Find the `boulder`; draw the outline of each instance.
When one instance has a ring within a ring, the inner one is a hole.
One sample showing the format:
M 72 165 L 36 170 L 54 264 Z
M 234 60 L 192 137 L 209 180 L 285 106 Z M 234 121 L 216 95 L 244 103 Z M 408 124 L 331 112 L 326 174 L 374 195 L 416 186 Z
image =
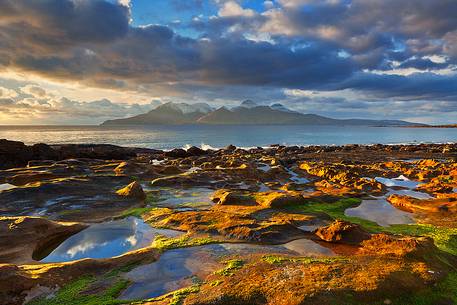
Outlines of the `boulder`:
M 193 146 L 188 149 L 187 150 L 188 155 L 191 156 L 201 156 L 207 154 L 208 152 L 202 149 L 195 146 Z
M 264 193 L 259 193 L 255 195 L 256 202 L 260 205 L 267 208 L 279 208 L 284 207 L 290 205 L 298 205 L 303 204 L 306 202 L 305 198 L 301 195 L 297 193 L 285 192 L 268 192 Z
M 48 250 L 65 239 L 87 227 L 88 226 L 77 223 L 61 222 L 56 222 L 36 217 L 0 217 L 0 264 L 5 263 L 20 263 L 33 262 L 34 259 L 42 259 Z
M 257 203 L 256 202 L 253 197 L 243 192 L 239 191 L 235 191 L 223 189 L 220 189 L 215 192 L 211 198 L 211 200 L 215 203 L 219 205 L 254 205 Z
M 117 191 L 116 192 L 117 195 L 132 198 L 143 200 L 147 197 L 141 185 L 136 181 L 131 183 L 125 187 Z
M 362 229 L 359 225 L 344 221 L 340 220 L 337 220 L 328 226 L 319 228 L 314 232 L 316 236 L 325 241 L 335 243 L 360 244 L 361 242 L 370 238 L 370 234 Z
M 178 148 L 180 149 L 174 149 L 170 151 L 165 152 L 164 154 L 166 157 L 179 158 L 185 158 L 189 156 L 189 154 L 186 150 L 182 149 Z

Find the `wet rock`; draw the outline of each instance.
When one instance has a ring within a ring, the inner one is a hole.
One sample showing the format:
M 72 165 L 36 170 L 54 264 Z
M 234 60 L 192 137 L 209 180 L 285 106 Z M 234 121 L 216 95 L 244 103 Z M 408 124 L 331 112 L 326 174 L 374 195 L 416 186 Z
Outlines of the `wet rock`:
M 384 234 L 374 234 L 369 239 L 362 241 L 360 252 L 362 254 L 368 254 L 405 257 L 404 256 L 408 255 L 412 257 L 416 257 L 437 252 L 437 248 L 434 244 L 433 239 L 425 237 L 420 237 L 416 238 L 412 237 L 400 237 Z
M 27 163 L 27 167 L 31 167 L 46 166 L 50 166 L 54 164 L 56 162 L 53 160 L 32 160 Z
M 29 160 L 33 159 L 33 153 L 31 149 L 23 143 L 15 141 L 11 141 L 4 139 L 0 139 L 0 169 L 25 166 Z
M 280 208 L 292 205 L 298 205 L 303 204 L 306 202 L 305 198 L 301 195 L 297 193 L 275 192 L 267 192 L 265 193 L 259 193 L 255 195 L 256 202 L 260 205 L 267 208 Z
M 231 144 L 227 146 L 224 148 L 225 151 L 232 152 L 236 150 L 237 148 L 237 147 Z
M 86 225 L 76 223 L 54 222 L 42 218 L 32 217 L 0 217 L 0 263 L 19 263 L 32 262 L 35 258 L 40 256 L 51 248 L 65 239 L 87 227 Z
M 146 199 L 146 195 L 142 188 L 141 184 L 136 181 L 131 183 L 127 186 L 117 191 L 116 192 L 117 195 L 125 197 L 134 198 L 142 200 Z
M 360 244 L 362 241 L 370 238 L 370 234 L 363 230 L 359 225 L 344 221 L 337 220 L 328 226 L 319 228 L 315 231 L 315 235 L 321 239 L 328 242 L 338 243 L 355 244 Z
M 436 213 L 440 212 L 456 214 L 457 212 L 457 201 L 451 197 L 436 198 L 430 199 L 419 199 L 404 195 L 398 195 L 394 194 L 387 198 L 388 202 L 400 209 L 409 212 L 421 212 Z
M 166 157 L 179 158 L 185 158 L 189 156 L 189 154 L 186 150 L 182 149 L 173 149 L 173 150 L 165 152 L 164 154 Z
M 208 152 L 198 147 L 194 146 L 193 146 L 188 149 L 187 150 L 188 155 L 191 156 L 200 156 L 208 154 Z
M 244 192 L 229 190 L 222 189 L 216 191 L 211 198 L 211 200 L 215 203 L 219 205 L 255 205 L 256 203 L 255 199 Z
M 33 156 L 34 159 L 43 160 L 55 160 L 59 159 L 59 153 L 50 146 L 46 144 L 40 143 L 32 146 L 31 149 Z
M 137 175 L 141 175 L 146 171 L 145 167 L 137 163 L 128 161 L 129 162 L 121 162 L 114 170 L 114 171 L 118 176 L 122 175 L 133 176 Z

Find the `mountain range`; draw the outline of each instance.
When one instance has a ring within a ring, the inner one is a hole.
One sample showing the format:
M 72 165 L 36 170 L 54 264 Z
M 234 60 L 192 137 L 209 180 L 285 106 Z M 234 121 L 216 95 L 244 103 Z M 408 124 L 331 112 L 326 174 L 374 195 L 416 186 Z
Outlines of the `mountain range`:
M 230 109 L 223 107 L 216 109 L 205 103 L 190 104 L 184 103 L 175 103 L 171 102 L 161 105 L 147 113 L 123 119 L 117 119 L 105 121 L 102 125 L 170 125 L 191 124 L 250 125 L 319 125 L 348 126 L 424 126 L 424 124 L 413 123 L 399 120 L 379 120 L 357 119 L 335 119 L 313 114 L 305 114 L 291 110 L 280 104 L 274 104 L 270 106 L 258 105 L 250 100 L 246 100 L 236 107 Z

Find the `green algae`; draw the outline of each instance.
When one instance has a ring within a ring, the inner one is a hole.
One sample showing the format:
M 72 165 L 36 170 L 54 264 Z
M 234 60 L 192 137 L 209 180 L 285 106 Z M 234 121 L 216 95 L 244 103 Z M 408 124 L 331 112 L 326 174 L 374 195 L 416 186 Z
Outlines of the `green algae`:
M 457 256 L 457 228 L 438 227 L 427 224 L 399 224 L 386 227 L 381 226 L 374 222 L 356 217 L 346 216 L 344 213 L 346 209 L 358 206 L 363 201 L 357 198 L 345 198 L 333 203 L 317 202 L 309 202 L 303 205 L 291 207 L 289 210 L 298 211 L 303 213 L 320 214 L 325 214 L 334 219 L 338 219 L 348 221 L 359 225 L 369 232 L 374 233 L 387 233 L 391 234 L 429 237 L 433 239 L 436 246 L 441 250 Z
M 163 251 L 173 249 L 181 248 L 198 246 L 216 243 L 220 242 L 209 237 L 205 237 L 193 238 L 187 235 L 182 236 L 173 238 L 169 238 L 163 235 L 159 235 L 153 240 L 152 246 L 157 249 Z
M 328 264 L 336 262 L 345 262 L 349 261 L 349 259 L 341 257 L 323 258 L 301 257 L 288 257 L 276 255 L 263 255 L 262 260 L 270 264 L 277 265 L 277 264 L 281 264 L 286 262 L 301 263 L 305 264 L 320 263 L 324 263 Z
M 244 265 L 244 261 L 243 260 L 235 259 L 225 261 L 226 265 L 223 269 L 213 272 L 217 275 L 230 276 L 234 275 L 234 271 L 241 269 Z
M 141 218 L 142 215 L 157 209 L 158 208 L 152 207 L 140 207 L 136 208 L 132 208 L 125 211 L 121 214 L 121 217 L 127 217 L 131 216 Z
M 170 300 L 169 305 L 181 305 L 184 301 L 190 294 L 197 293 L 200 291 L 200 285 L 195 285 L 188 287 L 171 292 L 161 296 L 144 300 L 132 302 L 128 304 L 134 305 L 138 305 L 150 302 L 162 301 L 169 298 Z
M 94 295 L 86 294 L 82 293 L 91 286 L 90 285 L 96 282 L 95 277 L 83 277 L 66 285 L 59 290 L 53 298 L 48 298 L 44 297 L 33 300 L 27 304 L 32 305 L 109 305 L 126 304 L 126 301 L 117 300 L 118 295 L 131 283 L 128 280 L 120 279 L 111 286 L 106 289 L 100 294 Z

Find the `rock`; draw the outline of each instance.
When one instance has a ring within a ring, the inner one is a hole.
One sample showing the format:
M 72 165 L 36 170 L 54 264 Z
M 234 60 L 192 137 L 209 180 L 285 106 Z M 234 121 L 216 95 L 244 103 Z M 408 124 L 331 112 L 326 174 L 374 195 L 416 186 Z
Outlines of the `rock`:
M 121 162 L 114 170 L 117 176 L 128 175 L 126 176 L 131 176 L 142 175 L 145 171 L 146 169 L 142 166 L 141 165 L 134 162 L 127 161 L 125 162 Z
M 268 192 L 266 193 L 259 193 L 255 195 L 256 202 L 260 205 L 267 208 L 279 208 L 291 205 L 298 205 L 303 204 L 307 201 L 300 194 L 281 192 Z
M 402 210 L 409 212 L 416 213 L 420 212 L 425 213 L 437 213 L 439 212 L 457 214 L 457 202 L 454 198 L 450 197 L 446 197 L 429 199 L 419 199 L 404 195 L 395 195 L 390 195 L 387 199 L 387 201 L 396 207 Z
M 244 192 L 221 189 L 215 192 L 211 198 L 211 200 L 215 203 L 219 205 L 255 205 L 256 203 L 255 199 Z
M 231 144 L 227 146 L 224 148 L 225 151 L 232 152 L 236 150 L 237 148 L 237 147 Z
M 364 240 L 370 239 L 370 234 L 363 230 L 359 225 L 344 221 L 340 220 L 337 220 L 328 226 L 319 228 L 315 231 L 315 235 L 321 239 L 328 242 L 339 243 L 356 244 L 360 244 Z
M 15 141 L 11 141 L 4 139 L 0 139 L 0 169 L 4 169 L 14 167 L 19 167 L 26 166 L 27 162 L 33 158 L 33 153 L 31 149 L 23 143 Z
M 0 217 L 0 263 L 29 263 L 36 259 L 43 259 L 42 254 L 49 250 L 50 247 L 87 227 L 88 226 L 78 223 L 60 222 L 56 222 L 36 217 Z
M 131 183 L 127 186 L 117 191 L 116 192 L 117 195 L 127 197 L 143 200 L 147 197 L 142 187 L 137 181 Z
M 370 254 L 403 257 L 407 255 L 411 257 L 417 257 L 426 254 L 435 253 L 437 249 L 432 239 L 428 237 L 400 237 L 384 234 L 373 234 L 370 239 L 364 240 L 361 244 L 362 248 L 360 249 L 360 253 L 365 254 Z
M 185 158 L 189 156 L 188 152 L 186 150 L 182 149 L 178 148 L 180 149 L 174 149 L 170 151 L 165 152 L 164 154 L 166 157 L 179 158 Z
M 54 164 L 56 162 L 53 160 L 32 160 L 27 163 L 27 167 L 47 166 L 50 166 Z
M 31 148 L 33 156 L 34 159 L 41 160 L 58 160 L 59 158 L 59 153 L 50 146 L 46 144 L 40 143 L 32 146 Z
M 193 146 L 188 149 L 187 150 L 187 154 L 190 156 L 199 156 L 206 155 L 208 152 L 202 149 L 195 146 Z

